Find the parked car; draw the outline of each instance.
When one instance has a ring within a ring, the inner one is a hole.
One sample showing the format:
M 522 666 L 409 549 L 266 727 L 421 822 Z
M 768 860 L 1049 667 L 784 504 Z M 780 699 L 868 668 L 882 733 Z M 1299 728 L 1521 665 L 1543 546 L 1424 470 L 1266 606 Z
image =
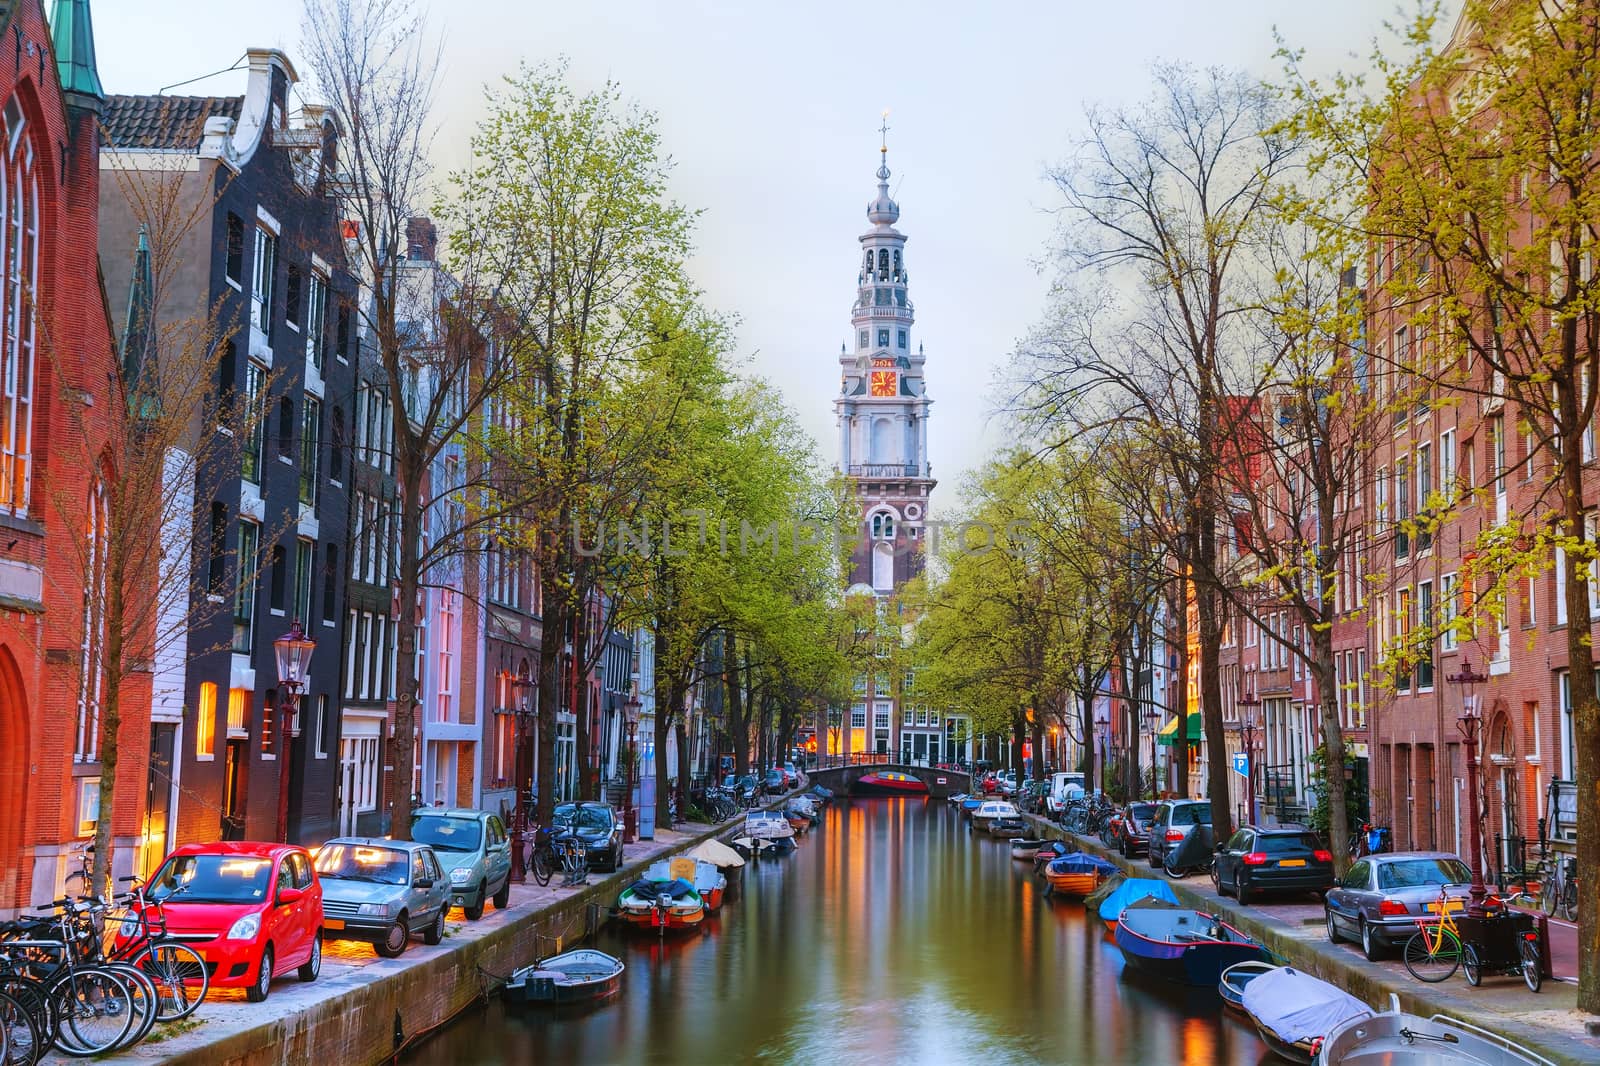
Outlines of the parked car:
M 450 905 L 450 883 L 432 847 L 423 843 L 364 838 L 338 838 L 321 845 L 313 862 L 323 886 L 323 938 L 371 942 L 379 955 L 392 958 L 403 954 L 411 936 L 419 933 L 429 946 L 442 942 L 445 930 L 445 913 Z
M 1208 863 L 1212 849 L 1211 828 L 1211 806 L 1208 800 L 1170 800 L 1159 803 L 1151 822 L 1146 850 L 1149 865 L 1154 868 L 1166 867 L 1170 873 L 1179 873 L 1191 866 L 1203 866 Z
M 553 819 L 556 830 L 572 834 L 586 848 L 588 862 L 591 868 L 613 871 L 619 869 L 623 861 L 622 825 L 615 812 L 608 804 L 593 802 L 566 803 L 555 809 Z
M 781 770 L 774 768 L 766 771 L 762 779 L 763 790 L 769 794 L 780 794 L 785 790 L 786 784 L 784 775 Z
M 748 804 L 753 800 L 760 788 L 760 782 L 754 773 L 736 777 L 732 774 L 728 774 L 724 780 L 724 787 L 733 791 L 740 803 Z
M 1017 804 L 1024 812 L 1037 814 L 1043 811 L 1048 791 L 1048 782 L 1031 780 L 1025 781 L 1017 797 Z
M 1135 802 L 1127 805 L 1120 813 L 1115 822 L 1114 845 L 1125 858 L 1130 858 L 1147 850 L 1148 845 L 1150 824 L 1156 812 L 1157 804 L 1153 802 Z
M 511 864 L 509 837 L 498 815 L 469 808 L 420 808 L 412 812 L 411 839 L 432 847 L 450 883 L 451 905 L 461 907 L 469 921 L 481 919 L 487 902 L 492 898 L 497 911 L 509 906 Z
M 1216 846 L 1212 871 L 1213 882 L 1219 894 L 1234 893 L 1241 904 L 1247 904 L 1254 893 L 1273 890 L 1311 890 L 1320 894 L 1334 886 L 1333 856 L 1314 834 L 1302 828 L 1260 828 L 1251 826 L 1239 829 L 1230 839 Z
M 798 785 L 800 778 L 800 772 L 793 761 L 784 763 L 783 768 L 787 780 L 790 785 Z
M 1401 945 L 1417 930 L 1418 917 L 1437 912 L 1442 888 L 1453 911 L 1458 904 L 1464 908 L 1471 879 L 1469 868 L 1455 855 L 1442 852 L 1401 852 L 1367 856 L 1355 862 L 1346 874 L 1324 897 L 1326 932 L 1330 943 L 1349 938 L 1359 942 L 1367 959 L 1379 959 L 1389 947 Z
M 1046 803 L 1047 814 L 1054 819 L 1059 819 L 1070 802 L 1085 795 L 1083 773 L 1071 772 L 1058 772 L 1049 776 L 1050 788 Z
M 307 850 L 291 845 L 242 841 L 183 845 L 174 850 L 149 881 L 148 897 L 163 904 L 167 934 L 195 950 L 212 970 L 211 987 L 243 987 L 251 1003 L 266 1000 L 272 979 L 295 971 L 301 981 L 314 981 L 320 971 L 322 951 L 320 933 L 323 920 L 322 888 Z

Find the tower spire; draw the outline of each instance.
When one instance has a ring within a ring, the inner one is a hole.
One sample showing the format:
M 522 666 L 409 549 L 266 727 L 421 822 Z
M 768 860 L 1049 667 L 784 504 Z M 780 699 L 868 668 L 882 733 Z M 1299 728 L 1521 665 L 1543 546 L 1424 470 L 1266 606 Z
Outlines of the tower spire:
M 52 43 L 62 88 L 70 104 L 97 109 L 105 96 L 98 75 L 94 44 L 90 0 L 54 0 L 50 20 Z

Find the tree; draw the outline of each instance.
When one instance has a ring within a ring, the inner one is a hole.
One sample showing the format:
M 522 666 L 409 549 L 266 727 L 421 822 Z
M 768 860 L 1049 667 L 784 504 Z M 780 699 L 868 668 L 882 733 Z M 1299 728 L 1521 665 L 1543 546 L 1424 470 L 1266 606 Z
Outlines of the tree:
M 1372 84 L 1346 74 L 1324 83 L 1301 73 L 1298 53 L 1286 51 L 1288 97 L 1296 109 L 1288 131 L 1308 142 L 1311 174 L 1334 188 L 1333 206 L 1306 213 L 1327 230 L 1361 241 L 1369 253 L 1373 325 L 1426 330 L 1431 341 L 1390 355 L 1397 392 L 1440 387 L 1449 395 L 1477 396 L 1490 418 L 1505 403 L 1551 465 L 1534 505 L 1502 519 L 1490 487 L 1504 483 L 1501 468 L 1482 486 L 1451 486 L 1449 503 L 1465 516 L 1481 506 L 1478 563 L 1460 580 L 1485 587 L 1451 624 L 1465 635 L 1472 615 L 1504 617 L 1506 583 L 1554 564 L 1565 593 L 1567 660 L 1572 664 L 1579 868 L 1600 869 L 1600 697 L 1582 678 L 1593 660 L 1588 589 L 1597 549 L 1585 522 L 1597 490 L 1586 474 L 1600 369 L 1600 280 L 1593 268 L 1600 194 L 1600 12 L 1594 4 L 1469 0 L 1446 47 L 1433 48 L 1434 13 L 1426 10 L 1406 30 L 1400 57 L 1374 52 Z M 1592 891 L 1580 899 L 1579 1007 L 1600 1013 L 1600 902 Z

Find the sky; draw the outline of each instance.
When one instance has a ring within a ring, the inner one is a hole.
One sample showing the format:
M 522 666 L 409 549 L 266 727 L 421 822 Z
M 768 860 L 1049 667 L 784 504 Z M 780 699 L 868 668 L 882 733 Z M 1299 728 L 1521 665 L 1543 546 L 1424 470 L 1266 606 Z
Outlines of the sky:
M 1308 54 L 1313 71 L 1358 67 L 1399 0 L 1125 0 L 1121 3 L 1062 0 L 1046 4 L 918 3 L 610 2 L 597 0 L 421 0 L 443 42 L 435 149 L 440 173 L 467 161 L 470 132 L 484 114 L 484 88 L 519 66 L 566 58 L 573 83 L 582 90 L 614 79 L 625 95 L 659 115 L 677 200 L 700 211 L 692 273 L 711 307 L 737 318 L 738 355 L 783 396 L 829 466 L 838 459 L 835 420 L 839 345 L 848 339 L 865 205 L 874 194 L 881 111 L 889 108 L 888 157 L 917 316 L 912 341 L 924 345 L 931 410 L 929 457 L 947 507 L 961 476 L 1013 438 L 1011 424 L 998 410 L 993 377 L 1046 306 L 1056 202 L 1046 171 L 1070 158 L 1088 105 L 1133 105 L 1149 95 L 1151 65 L 1159 60 L 1242 68 L 1265 78 L 1275 74 L 1273 27 Z M 108 93 L 235 93 L 243 90 L 243 70 L 167 88 L 235 65 L 249 46 L 279 46 L 295 61 L 300 30 L 299 0 L 219 6 L 214 0 L 95 0 L 93 11 L 101 79 Z

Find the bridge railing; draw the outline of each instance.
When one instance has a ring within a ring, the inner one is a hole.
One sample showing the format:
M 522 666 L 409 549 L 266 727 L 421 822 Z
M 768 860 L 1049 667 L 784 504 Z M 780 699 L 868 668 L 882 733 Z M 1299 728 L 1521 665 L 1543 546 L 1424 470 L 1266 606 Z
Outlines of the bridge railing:
M 888 753 L 878 752 L 853 752 L 846 754 L 829 754 L 817 756 L 815 761 L 806 767 L 810 771 L 856 766 L 909 766 L 920 769 L 938 772 L 949 772 L 969 774 L 968 770 L 952 769 L 935 764 L 908 762 Z

